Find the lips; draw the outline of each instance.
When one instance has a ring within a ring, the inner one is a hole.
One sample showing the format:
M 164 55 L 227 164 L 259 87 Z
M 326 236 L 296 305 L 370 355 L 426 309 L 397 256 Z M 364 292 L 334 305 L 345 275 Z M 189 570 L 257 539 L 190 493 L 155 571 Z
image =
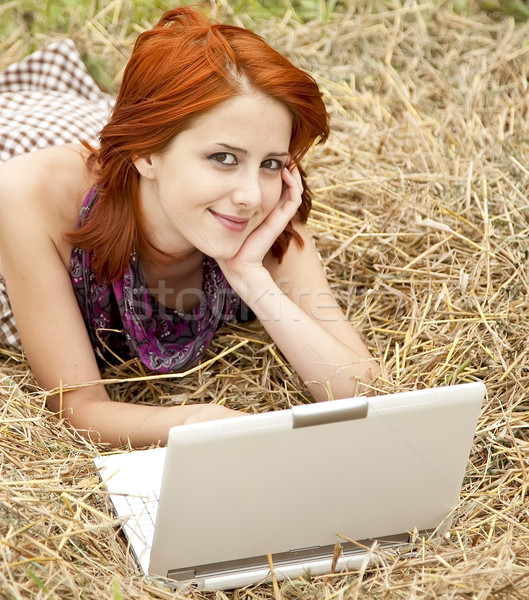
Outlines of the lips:
M 227 229 L 231 231 L 240 232 L 245 230 L 249 222 L 249 218 L 243 218 L 229 215 L 225 215 L 214 211 L 210 209 L 208 210 L 216 220 Z

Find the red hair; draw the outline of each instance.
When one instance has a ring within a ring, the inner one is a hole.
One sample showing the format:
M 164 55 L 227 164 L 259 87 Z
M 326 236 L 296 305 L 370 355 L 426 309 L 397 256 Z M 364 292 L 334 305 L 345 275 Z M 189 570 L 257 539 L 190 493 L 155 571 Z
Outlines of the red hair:
M 328 116 L 318 86 L 311 76 L 297 68 L 265 42 L 263 38 L 245 29 L 228 25 L 212 24 L 204 14 L 195 8 L 181 7 L 165 13 L 157 25 L 139 36 L 125 70 L 121 86 L 109 121 L 100 132 L 100 149 L 91 149 L 89 164 L 95 174 L 98 199 L 86 222 L 76 231 L 68 234 L 69 243 L 93 251 L 92 267 L 99 281 L 113 281 L 123 274 L 133 250 L 137 249 L 148 260 L 163 260 L 165 255 L 148 241 L 142 222 L 139 193 L 139 175 L 133 163 L 135 156 L 161 152 L 177 134 L 190 127 L 196 117 L 228 99 L 247 93 L 248 87 L 284 104 L 292 114 L 293 123 L 289 152 L 297 164 L 315 140 L 325 141 L 328 135 Z M 272 246 L 272 252 L 280 261 L 295 233 L 290 223 Z M 311 206 L 311 194 L 304 181 L 304 191 L 298 215 L 302 222 L 306 222 Z

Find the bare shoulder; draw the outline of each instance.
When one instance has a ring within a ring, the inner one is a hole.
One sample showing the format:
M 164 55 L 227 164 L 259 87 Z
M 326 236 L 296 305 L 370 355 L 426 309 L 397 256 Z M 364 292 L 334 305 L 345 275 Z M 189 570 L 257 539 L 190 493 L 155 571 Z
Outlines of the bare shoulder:
M 0 166 L 0 198 L 5 199 L 7 195 L 13 192 L 22 192 L 23 196 L 19 197 L 19 201 L 32 201 L 34 194 L 42 199 L 51 198 L 71 197 L 75 193 L 79 194 L 82 189 L 90 185 L 90 178 L 86 166 L 87 150 L 80 145 L 68 144 L 67 145 L 57 146 L 17 156 Z
M 64 232 L 72 229 L 75 225 L 82 199 L 91 186 L 90 175 L 86 165 L 87 152 L 80 144 L 52 147 L 15 157 L 0 166 L 0 231 L 3 235 L 8 228 L 12 235 L 12 228 L 16 226 L 18 241 L 22 242 L 26 236 L 33 240 L 35 235 L 44 235 L 53 241 L 61 253 L 67 254 L 68 250 L 66 246 L 61 250 Z

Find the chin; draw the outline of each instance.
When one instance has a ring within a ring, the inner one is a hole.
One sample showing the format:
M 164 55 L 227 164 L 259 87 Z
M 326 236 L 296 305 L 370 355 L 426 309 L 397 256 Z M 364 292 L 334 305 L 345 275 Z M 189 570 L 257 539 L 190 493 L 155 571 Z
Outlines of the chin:
M 245 236 L 244 239 L 234 239 L 228 240 L 220 238 L 216 244 L 214 236 L 211 238 L 213 242 L 205 244 L 201 244 L 202 248 L 199 248 L 204 254 L 215 260 L 229 260 L 235 257 L 241 249 L 248 236 Z
M 235 257 L 239 251 L 240 247 L 235 248 L 237 249 L 232 249 L 224 251 L 220 251 L 210 249 L 204 252 L 204 254 L 217 261 L 223 260 L 224 261 L 229 260 Z

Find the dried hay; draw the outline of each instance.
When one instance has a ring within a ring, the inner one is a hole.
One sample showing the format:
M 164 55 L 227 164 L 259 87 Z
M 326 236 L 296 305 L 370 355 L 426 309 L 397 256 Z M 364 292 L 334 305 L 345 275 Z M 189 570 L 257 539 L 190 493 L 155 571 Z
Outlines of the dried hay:
M 481 379 L 489 386 L 450 539 L 424 543 L 416 558 L 384 559 L 382 566 L 357 573 L 320 577 L 223 593 L 172 593 L 139 576 L 93 468 L 91 459 L 99 449 L 71 433 L 44 410 L 44 397 L 33 384 L 24 360 L 5 353 L 2 370 L 0 521 L 1 548 L 0 595 L 4 598 L 228 598 L 251 599 L 474 598 L 525 598 L 529 595 L 528 402 L 527 398 L 529 321 L 527 261 L 528 251 L 529 117 L 528 113 L 529 25 L 477 16 L 458 16 L 444 3 L 364 2 L 325 23 L 262 22 L 258 31 L 319 80 L 332 114 L 333 135 L 325 148 L 316 148 L 308 163 L 316 198 L 311 224 L 337 296 L 385 366 L 376 387 L 381 393 Z M 111 385 L 110 390 L 115 399 L 144 402 L 219 401 L 248 412 L 280 409 L 304 401 L 304 388 L 257 325 L 226 327 L 211 350 L 211 357 L 227 349 L 229 353 L 183 379 L 138 381 Z M 97 15 L 72 35 L 81 48 L 109 59 L 111 80 L 116 81 L 131 42 L 120 33 L 119 19 L 104 28 Z M 136 364 L 106 371 L 109 379 L 145 376 Z M 230 13 L 227 3 L 218 3 L 218 13 Z M 10 44 L 13 60 L 19 46 L 14 38 Z

